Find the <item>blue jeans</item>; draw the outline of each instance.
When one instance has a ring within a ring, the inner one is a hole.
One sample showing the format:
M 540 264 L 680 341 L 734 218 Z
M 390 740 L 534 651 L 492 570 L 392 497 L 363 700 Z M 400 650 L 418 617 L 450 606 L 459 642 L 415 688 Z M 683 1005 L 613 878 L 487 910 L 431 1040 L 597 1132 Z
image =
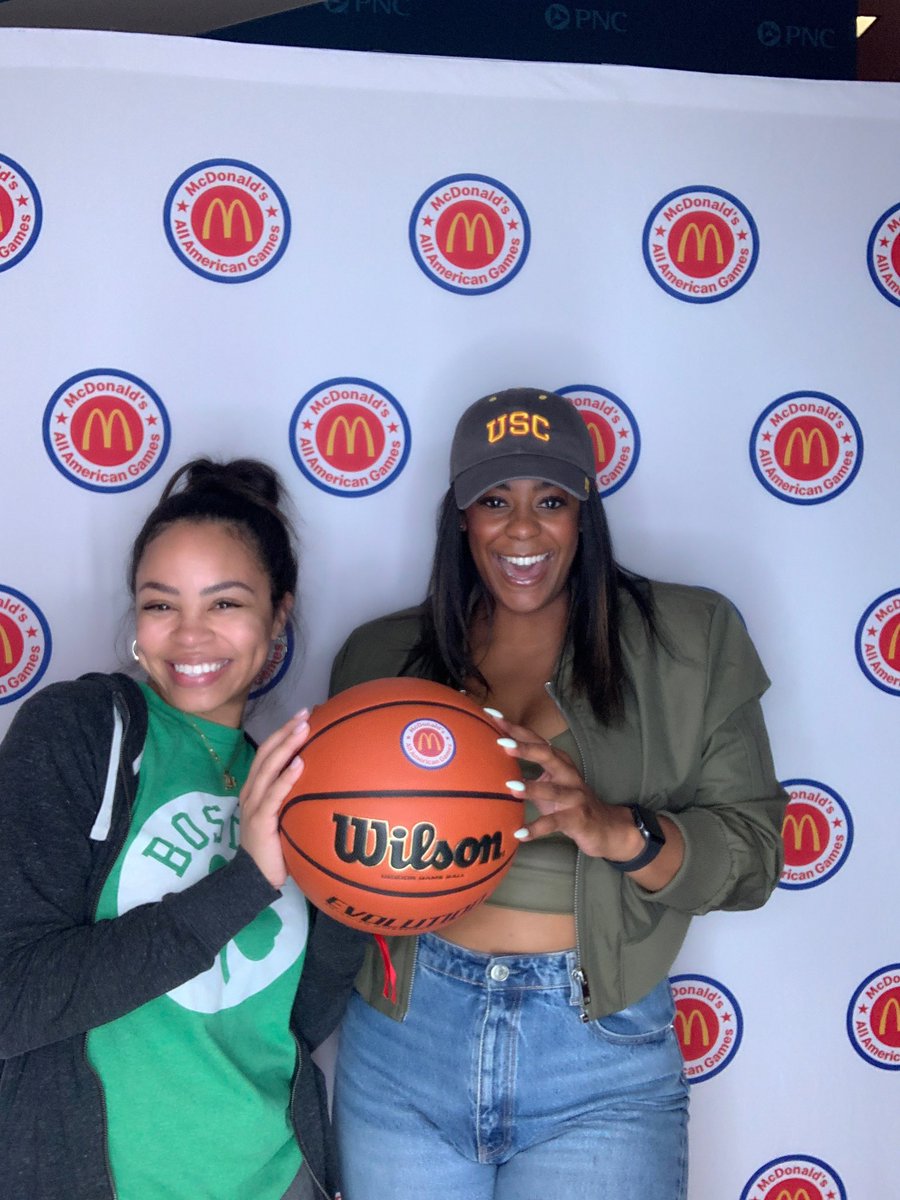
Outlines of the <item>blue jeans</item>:
M 560 1195 L 570 1200 L 684 1200 L 686 1195 L 688 1087 L 683 1078 L 681 1053 L 672 1026 L 674 1008 L 667 980 L 629 1009 L 586 1024 L 580 1018 L 580 989 L 573 978 L 574 952 L 496 957 L 466 950 L 433 935 L 421 936 L 409 1014 L 401 1024 L 377 1012 L 354 993 L 342 1030 L 336 1075 L 334 1112 L 343 1166 L 345 1200 L 543 1200 Z

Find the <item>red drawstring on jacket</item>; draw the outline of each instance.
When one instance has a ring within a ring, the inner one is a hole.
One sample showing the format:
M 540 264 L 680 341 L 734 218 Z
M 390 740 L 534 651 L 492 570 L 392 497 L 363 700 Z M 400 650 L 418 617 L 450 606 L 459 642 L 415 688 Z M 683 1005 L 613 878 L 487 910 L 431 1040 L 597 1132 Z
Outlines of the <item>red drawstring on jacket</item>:
M 385 936 L 376 933 L 374 937 L 380 951 L 383 963 L 385 980 L 383 990 L 383 996 L 393 1004 L 397 1003 L 397 974 L 392 962 Z

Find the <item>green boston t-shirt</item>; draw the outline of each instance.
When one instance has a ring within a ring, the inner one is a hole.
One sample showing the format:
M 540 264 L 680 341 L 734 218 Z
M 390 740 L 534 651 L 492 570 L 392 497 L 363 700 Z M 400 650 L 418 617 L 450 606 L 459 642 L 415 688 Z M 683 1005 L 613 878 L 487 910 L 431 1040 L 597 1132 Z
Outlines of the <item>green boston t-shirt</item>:
M 288 1022 L 305 954 L 308 919 L 306 900 L 290 880 L 279 898 L 223 947 L 208 970 L 128 1014 L 88 1033 L 88 1056 L 103 1085 L 111 1167 L 119 1200 L 279 1200 L 302 1163 L 288 1112 L 297 1049 Z M 192 885 L 233 858 L 239 843 L 237 792 L 225 789 L 223 771 L 196 730 L 200 728 L 222 763 L 229 767 L 241 786 L 254 756 L 241 732 L 180 713 L 145 686 L 150 718 L 130 833 L 100 895 L 95 919 L 109 919 Z M 142 971 L 141 946 L 134 947 L 134 971 Z

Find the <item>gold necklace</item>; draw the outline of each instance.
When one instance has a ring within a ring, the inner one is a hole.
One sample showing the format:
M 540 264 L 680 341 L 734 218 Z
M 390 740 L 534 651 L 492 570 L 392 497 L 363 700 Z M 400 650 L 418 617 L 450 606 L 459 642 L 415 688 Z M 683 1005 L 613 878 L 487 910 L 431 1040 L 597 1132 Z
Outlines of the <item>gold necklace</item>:
M 227 766 L 222 761 L 220 757 L 200 727 L 191 718 L 187 717 L 189 723 L 199 736 L 203 744 L 222 773 L 224 786 L 229 791 L 234 791 L 237 787 L 237 781 L 233 773 L 233 767 L 240 753 L 243 743 L 243 737 L 239 740 L 236 748 Z

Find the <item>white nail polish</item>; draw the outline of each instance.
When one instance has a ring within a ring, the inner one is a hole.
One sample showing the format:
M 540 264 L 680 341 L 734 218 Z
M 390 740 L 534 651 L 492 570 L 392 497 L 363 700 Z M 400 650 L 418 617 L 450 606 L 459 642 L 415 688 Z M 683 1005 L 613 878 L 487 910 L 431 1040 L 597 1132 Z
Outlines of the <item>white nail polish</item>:
M 483 711 L 494 718 L 503 719 L 503 713 L 493 708 L 489 707 L 484 707 Z
M 529 829 L 523 827 L 514 831 L 513 835 L 518 841 L 527 840 L 529 836 Z
M 496 739 L 498 745 L 505 748 L 516 749 L 517 747 L 517 742 L 511 738 L 505 737 L 501 737 Z
M 524 792 L 525 788 L 525 784 L 519 780 L 509 780 L 505 782 L 505 786 L 515 792 Z

